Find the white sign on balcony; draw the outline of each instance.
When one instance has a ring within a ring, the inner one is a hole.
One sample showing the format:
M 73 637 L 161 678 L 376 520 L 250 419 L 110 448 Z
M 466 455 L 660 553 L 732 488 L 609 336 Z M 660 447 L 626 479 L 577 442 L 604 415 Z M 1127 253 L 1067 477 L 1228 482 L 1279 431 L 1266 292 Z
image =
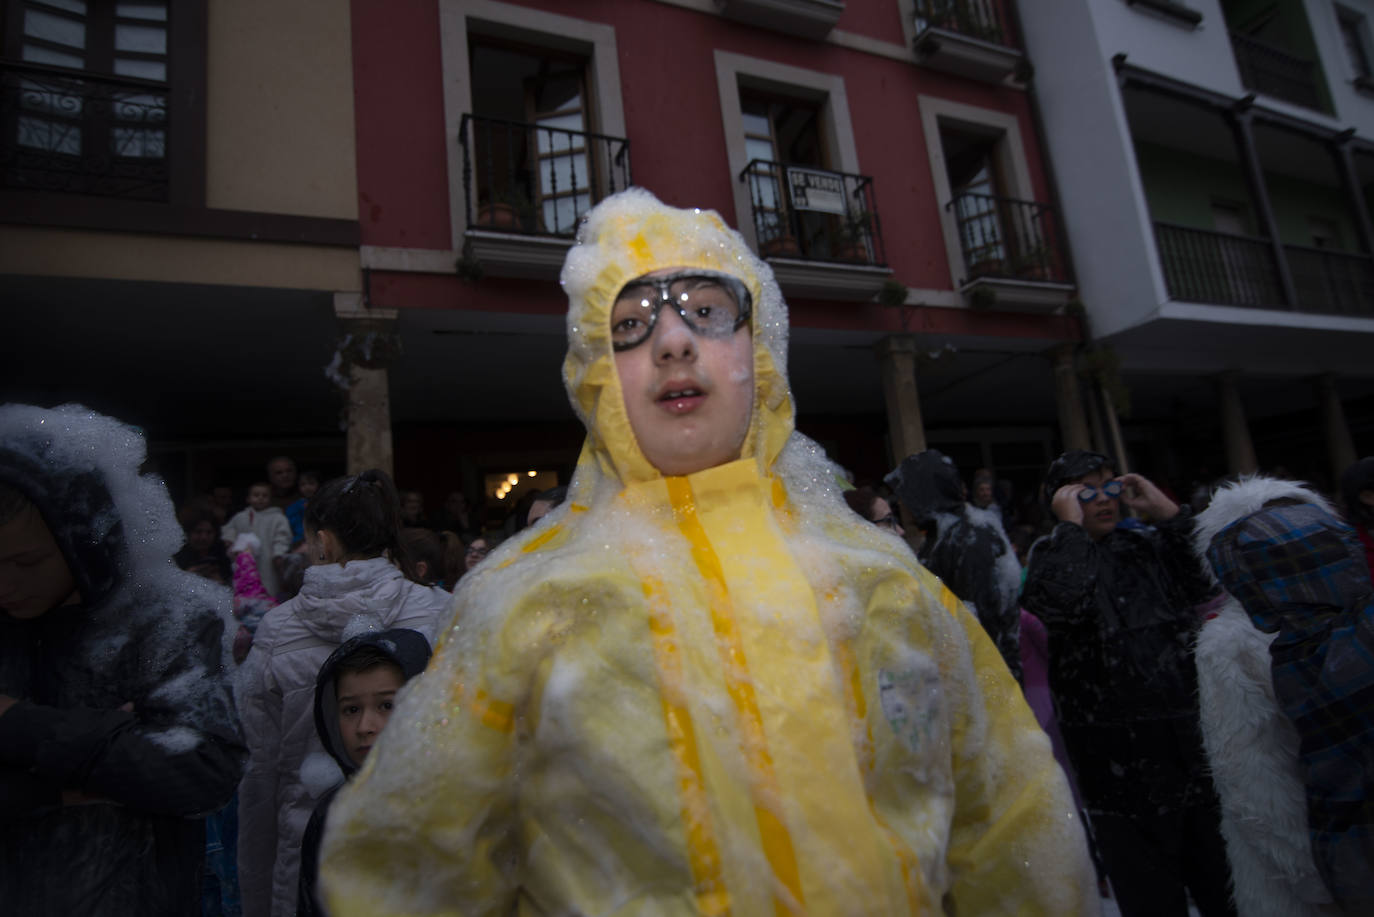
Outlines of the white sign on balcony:
M 788 186 L 793 209 L 815 211 L 841 215 L 847 215 L 843 178 L 828 171 L 793 167 L 787 167 Z

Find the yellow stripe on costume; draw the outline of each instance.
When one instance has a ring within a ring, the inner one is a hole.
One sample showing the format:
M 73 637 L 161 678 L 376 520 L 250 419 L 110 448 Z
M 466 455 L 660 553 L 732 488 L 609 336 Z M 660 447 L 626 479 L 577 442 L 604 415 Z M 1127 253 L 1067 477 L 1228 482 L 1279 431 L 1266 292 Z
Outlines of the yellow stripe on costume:
M 848 641 L 837 639 L 831 641 L 832 655 L 840 669 L 840 680 L 844 687 L 850 716 L 864 727 L 867 743 L 859 755 L 864 774 L 871 774 L 874 767 L 874 755 L 872 730 L 866 715 L 867 704 L 853 650 Z M 924 894 L 924 881 L 916 855 L 891 828 L 879 813 L 870 793 L 864 792 L 871 814 L 898 858 L 911 915 L 919 915 Z
M 697 907 L 701 914 L 722 917 L 730 913 L 730 897 L 722 876 L 722 862 L 713 829 L 692 716 L 687 705 L 680 654 L 672 618 L 654 598 L 664 593 L 661 584 L 645 579 L 643 588 L 650 607 L 650 630 L 660 681 L 662 707 L 668 738 L 677 766 L 682 819 L 686 830 L 689 861 L 692 870 Z
M 472 711 L 484 725 L 501 732 L 512 732 L 515 726 L 514 707 L 511 703 L 491 698 L 485 691 L 478 689 L 471 706 Z
M 787 891 L 787 898 L 775 891 L 773 897 L 775 914 L 781 915 L 804 913 L 804 897 L 792 839 L 786 825 L 778 815 L 783 809 L 777 780 L 762 723 L 762 719 L 744 655 L 721 565 L 697 516 L 695 503 L 688 480 L 681 477 L 665 477 L 665 481 L 676 521 L 689 544 L 698 570 L 710 589 L 712 621 L 724 667 L 727 690 L 735 706 L 744 740 L 744 751 L 752 773 L 752 791 L 755 813 L 765 854 L 775 877 Z

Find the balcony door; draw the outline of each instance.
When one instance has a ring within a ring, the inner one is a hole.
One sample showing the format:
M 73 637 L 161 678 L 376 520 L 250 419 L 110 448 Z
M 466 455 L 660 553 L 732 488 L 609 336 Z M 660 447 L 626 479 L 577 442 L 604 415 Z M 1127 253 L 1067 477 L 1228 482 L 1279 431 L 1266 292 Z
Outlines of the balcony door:
M 523 231 L 565 235 L 573 234 L 578 220 L 599 198 L 600 183 L 589 154 L 591 116 L 586 95 L 586 58 L 564 52 L 512 44 L 475 35 L 469 48 L 473 97 L 476 184 L 480 223 Z
M 957 230 L 964 250 L 969 277 L 1005 274 L 1009 255 L 1006 234 L 998 204 L 1002 195 L 1002 183 L 997 167 L 1000 136 L 941 126 L 941 140 Z

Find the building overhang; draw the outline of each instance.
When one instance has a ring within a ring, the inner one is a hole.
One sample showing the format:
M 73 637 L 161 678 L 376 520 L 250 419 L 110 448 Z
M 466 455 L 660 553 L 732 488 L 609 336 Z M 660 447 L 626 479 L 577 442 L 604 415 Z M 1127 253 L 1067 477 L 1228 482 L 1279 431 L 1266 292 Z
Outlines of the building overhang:
M 498 277 L 557 280 L 567 254 L 573 243 L 571 238 L 525 235 L 469 228 L 464 234 L 468 255 L 476 259 L 483 273 Z

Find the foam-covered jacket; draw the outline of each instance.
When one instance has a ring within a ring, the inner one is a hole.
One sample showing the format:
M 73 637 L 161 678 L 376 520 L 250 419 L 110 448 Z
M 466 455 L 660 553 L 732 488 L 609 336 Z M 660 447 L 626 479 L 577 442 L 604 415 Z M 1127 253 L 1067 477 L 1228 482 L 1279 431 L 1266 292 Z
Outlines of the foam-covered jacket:
M 359 774 L 337 795 L 325 837 L 321 879 L 333 917 L 415 914 L 908 914 L 1097 913 L 1096 883 L 1064 779 L 1013 680 L 972 614 L 919 565 L 903 543 L 850 512 L 835 484 L 837 470 L 814 444 L 793 432 L 793 408 L 785 376 L 786 311 L 770 271 L 714 213 L 672 210 L 638 189 L 609 198 L 590 214 L 563 272 L 571 303 L 565 381 L 589 434 L 565 503 L 537 526 L 504 544 L 458 584 L 455 615 L 427 672 L 413 682 Z M 753 298 L 755 401 L 741 459 L 693 474 L 665 478 L 646 460 L 630 429 L 609 339 L 609 307 L 624 281 L 667 266 L 729 271 L 745 281 Z
M 1252 902 L 1253 914 L 1326 914 L 1324 891 L 1348 914 L 1374 913 L 1374 595 L 1359 539 L 1325 500 L 1295 483 L 1257 476 L 1220 490 L 1200 519 L 1196 542 L 1223 587 L 1234 597 L 1228 645 L 1205 629 L 1197 663 L 1228 662 L 1243 672 L 1226 684 L 1211 684 L 1211 675 L 1203 678 L 1204 725 L 1223 808 L 1228 854 L 1235 865 L 1237 904 Z M 1326 888 L 1315 887 L 1314 865 Z
M 1214 804 L 1197 722 L 1196 673 L 1191 650 L 1199 621 L 1193 609 L 1214 590 L 1191 548 L 1192 522 L 1186 510 L 1155 528 L 1117 528 L 1096 543 L 1081 526 L 1063 522 L 1031 548 L 1021 604 L 1044 623 L 1050 636 L 1050 682 L 1061 731 L 1088 811 L 1116 815 L 1155 814 L 1197 803 Z
M 347 638 L 364 631 L 400 627 L 417 630 L 431 641 L 452 597 L 442 590 L 411 582 L 385 557 L 307 567 L 300 594 L 264 615 L 239 675 L 239 701 L 250 757 L 239 795 L 239 878 L 246 917 L 283 917 L 296 913 L 300 842 L 319 793 L 339 779 L 317 736 L 314 718 L 314 695 L 318 672 L 331 653 Z M 329 770 L 319 781 L 302 779 L 302 767 L 308 760 Z
M 917 557 L 958 597 L 968 603 L 1018 681 L 1022 678 L 1019 635 L 1021 567 L 1003 527 L 1000 514 L 965 502 L 962 482 L 955 466 L 937 449 L 907 457 L 886 479 L 927 535 Z
M 181 915 L 197 912 L 205 849 L 203 816 L 227 804 L 239 780 L 245 756 L 226 672 L 230 591 L 172 566 L 171 559 L 183 536 L 162 482 L 137 474 L 146 452 L 136 430 L 73 405 L 51 411 L 10 404 L 0 409 L 0 480 L 32 500 L 61 548 L 78 587 L 80 601 L 23 621 L 0 612 L 0 693 L 20 700 L 0 717 L 0 911 L 28 916 Z

